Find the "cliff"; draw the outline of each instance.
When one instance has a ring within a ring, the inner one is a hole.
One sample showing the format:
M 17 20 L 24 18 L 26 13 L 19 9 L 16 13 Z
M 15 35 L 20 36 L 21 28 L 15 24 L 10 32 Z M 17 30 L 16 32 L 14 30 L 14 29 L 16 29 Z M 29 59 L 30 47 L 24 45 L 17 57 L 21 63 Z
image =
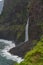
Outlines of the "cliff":
M 24 57 L 24 56 L 27 52 L 28 51 L 33 47 L 33 46 L 37 44 L 38 43 L 35 43 L 36 40 L 36 42 L 39 41 L 41 36 L 43 33 L 43 7 L 42 0 L 32 0 L 29 6 L 28 4 L 27 6 L 29 10 L 28 9 L 29 15 L 29 20 L 30 18 L 29 25 L 29 41 L 28 42 L 23 44 L 21 43 L 22 44 L 18 47 L 16 47 L 10 50 L 9 53 L 10 51 L 13 55 L 14 54 Z M 34 45 L 32 44 L 34 43 Z M 21 50 L 22 50 L 22 51 L 21 52 Z M 13 51 L 14 51 L 14 52 L 13 53 Z M 20 52 L 20 53 L 19 54 L 19 52 Z
M 42 31 L 43 27 L 43 8 L 42 10 L 43 6 L 42 8 L 43 4 L 41 4 L 42 2 L 42 0 L 38 1 L 40 0 L 17 0 L 19 1 L 15 0 L 5 0 L 4 3 L 3 11 L 1 15 L 0 16 L 0 40 L 2 38 L 3 39 L 12 40 L 19 43 L 19 42 L 23 42 L 25 38 L 25 27 L 27 20 L 28 16 L 30 20 L 29 23 L 29 37 L 30 41 L 34 40 L 34 39 L 38 40 L 40 38 L 40 34 L 41 36 L 43 29 Z M 41 22 L 41 26 L 40 24 Z M 36 3 L 37 3 L 37 4 L 36 5 Z M 40 4 L 40 5 L 39 6 L 39 4 Z
M 0 16 L 0 38 L 4 39 L 11 40 L 18 42 L 23 42 L 24 40 L 25 34 L 24 30 L 25 32 L 25 26 L 27 19 L 27 13 L 26 9 L 28 0 L 27 1 L 25 0 L 26 1 L 22 0 L 17 0 L 19 1 L 15 0 L 5 0 L 4 3 L 3 11 L 1 15 Z M 23 38 L 22 36 L 23 34 Z

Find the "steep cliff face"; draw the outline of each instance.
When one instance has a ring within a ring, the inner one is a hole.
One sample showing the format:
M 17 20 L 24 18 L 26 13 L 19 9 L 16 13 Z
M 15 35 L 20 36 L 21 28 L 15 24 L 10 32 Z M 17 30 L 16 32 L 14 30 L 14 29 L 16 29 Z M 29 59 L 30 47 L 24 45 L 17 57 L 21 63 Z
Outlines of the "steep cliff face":
M 30 8 L 29 12 L 30 10 L 30 15 L 29 13 L 30 16 L 30 20 L 33 22 L 31 23 L 30 21 L 30 24 L 37 24 L 38 25 L 43 23 L 43 1 L 41 0 L 32 0 L 35 1 L 31 4 Z
M 11 40 L 13 40 L 19 42 L 20 40 L 20 42 L 24 41 L 24 36 L 25 38 L 24 34 L 25 36 L 25 31 L 24 33 L 25 29 L 25 25 L 27 20 L 27 9 L 26 11 L 27 7 L 28 0 L 27 1 L 25 0 L 17 0 L 19 1 L 15 0 L 5 0 L 4 4 L 3 11 L 0 17 L 0 38 Z M 22 37 L 22 35 L 23 35 L 23 36 Z
M 33 41 L 33 39 L 37 39 L 40 38 L 40 35 L 43 34 L 43 1 L 41 0 L 32 0 L 29 11 L 30 25 L 29 23 L 30 31 L 30 37 Z
M 25 27 L 27 20 L 28 16 L 30 20 L 29 25 L 29 35 L 30 41 L 34 40 L 34 39 L 38 40 L 36 39 L 41 37 L 40 36 L 43 32 L 42 33 L 43 29 L 42 31 L 43 27 L 43 7 L 42 0 L 5 0 L 2 14 L 0 16 L 0 38 L 4 39 L 13 40 L 17 42 L 23 42 L 24 40 L 25 34 L 24 30 L 25 32 Z M 40 24 L 41 22 L 41 26 Z
M 35 42 L 37 42 L 37 39 L 39 41 L 39 40 L 42 34 L 43 34 L 43 4 L 42 4 L 42 0 L 33 0 L 31 1 L 30 6 L 27 5 L 27 6 L 29 10 L 28 11 L 29 12 L 29 19 L 31 20 L 29 21 L 29 41 L 26 43 L 23 44 L 21 43 L 20 47 L 16 47 L 12 49 L 9 52 L 11 52 L 12 54 L 16 54 L 20 56 L 23 56 L 23 58 L 27 51 L 29 51 L 36 43 Z M 32 43 L 34 43 L 34 45 Z M 33 41 L 33 42 L 32 42 Z M 22 51 L 21 50 L 22 50 Z M 14 52 L 13 52 L 14 51 Z M 20 52 L 20 53 L 19 53 Z
M 26 8 L 27 6 L 28 0 L 27 1 L 25 0 L 17 0 L 19 1 L 15 0 L 5 0 L 4 5 L 3 12 L 2 13 L 2 17 L 3 21 L 0 23 L 4 23 L 5 24 L 6 23 L 10 25 L 11 24 L 24 24 L 25 21 L 26 23 L 27 12 Z

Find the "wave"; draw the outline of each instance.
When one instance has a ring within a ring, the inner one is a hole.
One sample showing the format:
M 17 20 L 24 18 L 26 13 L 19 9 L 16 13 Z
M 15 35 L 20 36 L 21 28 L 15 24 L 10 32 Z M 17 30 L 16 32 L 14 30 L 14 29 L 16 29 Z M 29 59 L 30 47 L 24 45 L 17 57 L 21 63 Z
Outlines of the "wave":
M 16 47 L 15 43 L 14 43 L 11 41 L 0 39 L 0 44 L 3 43 L 4 44 L 4 48 L 2 49 L 1 50 L 1 56 L 6 58 L 7 59 L 15 61 L 19 63 L 25 59 L 21 59 L 23 58 L 16 55 L 12 55 L 12 54 L 8 52 L 11 48 Z

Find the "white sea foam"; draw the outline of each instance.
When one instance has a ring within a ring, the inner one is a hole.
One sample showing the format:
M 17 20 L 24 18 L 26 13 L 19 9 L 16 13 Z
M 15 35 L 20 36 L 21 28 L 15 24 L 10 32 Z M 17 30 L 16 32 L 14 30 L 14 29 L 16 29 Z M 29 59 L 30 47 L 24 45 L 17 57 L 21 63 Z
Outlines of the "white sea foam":
M 6 46 L 2 49 L 1 50 L 1 56 L 6 58 L 7 59 L 11 60 L 16 61 L 19 63 L 25 59 L 22 59 L 21 57 L 14 55 L 13 55 L 8 52 L 11 48 L 15 47 L 15 44 L 11 41 L 0 39 L 0 44 L 2 41 L 5 45 Z

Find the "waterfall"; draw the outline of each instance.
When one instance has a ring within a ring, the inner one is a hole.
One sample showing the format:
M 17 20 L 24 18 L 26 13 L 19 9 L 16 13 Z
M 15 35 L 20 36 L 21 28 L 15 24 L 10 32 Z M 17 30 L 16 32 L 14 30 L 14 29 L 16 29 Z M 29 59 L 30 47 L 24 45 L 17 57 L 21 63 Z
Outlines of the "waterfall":
M 4 0 L 0 0 L 0 15 L 2 13 L 4 4 Z
M 28 29 L 29 23 L 29 19 L 28 17 L 27 23 L 25 29 L 25 42 L 29 40 L 28 35 Z

